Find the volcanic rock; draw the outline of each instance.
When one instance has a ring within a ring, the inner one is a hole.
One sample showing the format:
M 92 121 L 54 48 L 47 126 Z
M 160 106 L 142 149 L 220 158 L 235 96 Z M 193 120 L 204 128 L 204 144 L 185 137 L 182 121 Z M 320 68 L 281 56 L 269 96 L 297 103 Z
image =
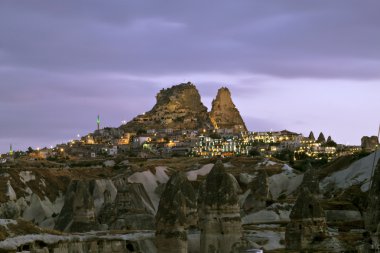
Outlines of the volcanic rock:
M 268 175 L 267 176 L 266 170 L 260 170 L 255 178 L 249 183 L 250 193 L 245 200 L 243 206 L 243 208 L 245 212 L 251 212 L 260 210 L 265 208 L 268 200 L 269 202 L 271 199 L 269 188 L 269 184 Z
M 113 202 L 111 198 L 108 191 L 104 191 L 105 199 L 102 210 L 99 215 L 98 219 L 102 225 L 114 230 L 149 230 L 154 229 L 154 208 L 152 203 L 142 184 L 136 183 L 128 183 L 121 179 L 116 179 L 115 184 L 117 191 L 116 197 Z
M 212 101 L 212 109 L 210 113 L 210 119 L 215 129 L 226 130 L 231 130 L 235 132 L 247 131 L 245 124 L 238 110 L 234 104 L 231 98 L 231 94 L 228 88 L 222 86 L 218 91 L 216 98 Z
M 372 137 L 367 136 L 363 136 L 361 139 L 361 146 L 364 151 L 366 151 L 370 152 L 375 150 L 379 144 L 379 141 L 377 136 L 370 136 Z
M 303 180 L 301 185 L 300 187 L 301 189 L 305 187 L 309 190 L 311 194 L 318 195 L 320 194 L 319 182 L 317 173 L 316 169 L 314 169 L 310 163 L 311 162 L 308 162 L 305 167 L 307 168 L 307 170 L 304 174 Z
M 219 159 L 208 175 L 200 190 L 199 223 L 201 231 L 201 252 L 208 253 L 214 252 L 227 253 L 231 252 L 241 243 L 242 231 L 240 213 L 240 209 L 238 203 L 238 194 L 233 175 L 227 174 L 221 161 Z
M 162 193 L 156 217 L 156 242 L 158 253 L 175 253 L 179 252 L 188 253 L 187 244 L 187 228 L 191 225 L 195 225 L 197 221 L 196 206 L 196 194 L 191 184 L 183 172 L 176 172 L 166 184 L 164 192 Z
M 94 181 L 87 181 L 73 180 L 68 187 L 65 197 L 64 205 L 58 218 L 56 223 L 55 228 L 56 229 L 67 232 L 82 232 L 94 230 L 98 228 L 96 220 L 96 214 L 95 210 L 94 201 L 92 194 L 94 187 Z
M 291 212 L 290 215 L 291 222 L 287 225 L 286 230 L 285 236 L 286 248 L 290 250 L 295 250 L 299 251 L 310 248 L 312 243 L 316 241 L 321 241 L 326 238 L 327 232 L 327 228 L 325 214 L 318 200 L 310 192 L 305 186 L 301 191 Z
M 208 129 L 211 127 L 211 123 L 208 117 L 207 108 L 202 104 L 200 95 L 194 84 L 189 82 L 173 86 L 167 89 L 162 89 L 156 96 L 157 102 L 151 110 L 143 114 L 136 117 L 130 122 L 122 126 L 122 129 L 126 130 L 155 129 L 171 129 L 175 130 L 184 129 L 201 129 L 205 128 Z
M 380 158 L 377 163 L 377 167 L 375 169 L 373 176 L 371 180 L 371 187 L 369 191 L 368 205 L 366 219 L 366 229 L 372 234 L 376 233 L 377 229 L 380 224 L 380 174 Z

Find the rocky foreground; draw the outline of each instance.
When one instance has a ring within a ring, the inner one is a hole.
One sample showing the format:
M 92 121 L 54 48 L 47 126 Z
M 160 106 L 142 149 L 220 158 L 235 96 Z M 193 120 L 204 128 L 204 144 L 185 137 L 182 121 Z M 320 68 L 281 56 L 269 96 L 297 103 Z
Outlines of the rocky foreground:
M 262 158 L 230 158 L 222 160 L 194 158 L 181 158 L 150 160 L 138 158 L 126 160 L 79 162 L 62 164 L 44 161 L 16 162 L 10 167 L 0 169 L 0 252 L 195 252 L 244 252 L 249 249 L 262 249 L 266 252 L 312 250 L 322 252 L 369 252 L 370 245 L 378 243 L 379 222 L 378 179 L 370 183 L 374 154 L 360 159 L 353 157 L 343 157 L 317 170 L 311 169 L 304 174 L 277 160 Z M 378 178 L 380 169 L 379 165 L 374 175 Z

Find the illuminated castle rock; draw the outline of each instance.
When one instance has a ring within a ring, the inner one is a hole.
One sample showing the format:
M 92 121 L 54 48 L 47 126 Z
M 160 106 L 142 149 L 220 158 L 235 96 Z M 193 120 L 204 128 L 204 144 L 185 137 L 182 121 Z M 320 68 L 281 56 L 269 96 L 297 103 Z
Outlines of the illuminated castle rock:
M 239 133 L 237 132 L 247 131 L 245 124 L 236 107 L 232 101 L 230 91 L 226 88 L 219 89 L 218 93 L 212 104 L 212 109 L 210 113 L 207 112 L 207 108 L 202 104 L 199 92 L 194 84 L 189 82 L 173 86 L 167 89 L 162 89 L 156 96 L 157 101 L 153 108 L 147 112 L 137 116 L 131 121 L 120 127 L 127 132 L 142 129 L 146 130 L 153 129 L 166 129 L 181 130 L 185 129 L 198 130 L 215 130 L 222 132 Z
M 216 98 L 212 101 L 212 109 L 209 115 L 214 128 L 221 132 L 227 132 L 225 131 L 236 132 L 243 132 L 247 131 L 245 124 L 238 110 L 234 104 L 231 98 L 231 94 L 228 88 L 222 86 L 218 91 Z
M 207 108 L 203 104 L 199 93 L 194 84 L 189 82 L 173 86 L 167 89 L 162 89 L 156 96 L 157 102 L 151 110 L 136 117 L 131 121 L 121 127 L 123 129 L 128 131 L 142 129 L 172 129 L 176 130 L 185 129 L 211 129 L 211 123 L 208 117 Z

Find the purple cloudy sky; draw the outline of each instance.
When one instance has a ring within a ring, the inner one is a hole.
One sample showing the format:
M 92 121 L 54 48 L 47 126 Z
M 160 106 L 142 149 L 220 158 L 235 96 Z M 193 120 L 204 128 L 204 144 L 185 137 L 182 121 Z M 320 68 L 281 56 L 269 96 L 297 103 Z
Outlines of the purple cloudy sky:
M 96 114 L 101 113 L 103 126 L 119 126 L 121 122 L 150 109 L 155 103 L 155 95 L 160 89 L 182 82 L 191 81 L 197 85 L 205 105 L 209 108 L 219 86 L 229 86 L 234 100 L 250 130 L 276 130 L 287 129 L 306 134 L 312 129 L 316 135 L 322 130 L 340 143 L 360 144 L 361 135 L 375 135 L 379 124 L 380 92 L 380 0 L 322 0 L 285 0 L 210 1 L 74 0 L 68 1 L 0 0 L 0 152 L 6 152 L 11 142 L 16 149 L 48 146 L 63 142 L 95 130 Z

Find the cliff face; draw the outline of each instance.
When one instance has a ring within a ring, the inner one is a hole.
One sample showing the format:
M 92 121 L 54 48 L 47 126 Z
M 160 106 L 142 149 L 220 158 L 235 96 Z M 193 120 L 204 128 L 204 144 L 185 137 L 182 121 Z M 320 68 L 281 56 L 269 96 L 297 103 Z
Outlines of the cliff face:
M 133 120 L 122 127 L 124 129 L 131 129 L 135 130 L 142 129 L 163 129 L 170 128 L 175 130 L 178 129 L 200 129 L 204 128 L 208 129 L 211 127 L 211 123 L 208 117 L 207 108 L 202 104 L 200 95 L 195 86 L 191 82 L 179 84 L 167 89 L 162 89 L 156 96 L 157 101 L 154 107 L 150 111 L 136 117 Z
M 238 110 L 234 104 L 231 98 L 231 94 L 228 88 L 223 87 L 219 89 L 216 97 L 212 103 L 212 109 L 210 113 L 210 119 L 215 129 L 232 129 L 234 132 L 247 131 L 245 124 Z

